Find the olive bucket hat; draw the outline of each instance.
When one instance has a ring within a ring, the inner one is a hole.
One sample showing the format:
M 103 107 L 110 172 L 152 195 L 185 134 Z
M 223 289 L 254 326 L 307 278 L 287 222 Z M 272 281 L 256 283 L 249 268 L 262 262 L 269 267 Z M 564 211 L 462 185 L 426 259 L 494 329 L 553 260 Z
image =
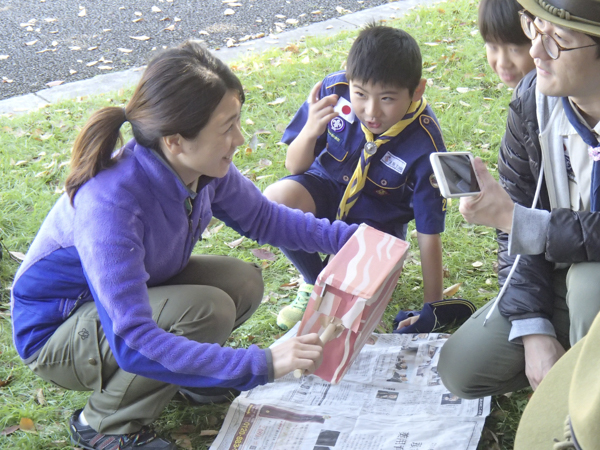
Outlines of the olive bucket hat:
M 600 448 L 600 314 L 594 321 L 587 335 L 567 352 L 551 369 L 533 394 L 521 418 L 515 441 L 515 450 L 561 449 L 593 450 Z
M 567 28 L 590 35 L 600 36 L 600 0 L 517 0 L 529 13 L 542 19 L 562 27 Z

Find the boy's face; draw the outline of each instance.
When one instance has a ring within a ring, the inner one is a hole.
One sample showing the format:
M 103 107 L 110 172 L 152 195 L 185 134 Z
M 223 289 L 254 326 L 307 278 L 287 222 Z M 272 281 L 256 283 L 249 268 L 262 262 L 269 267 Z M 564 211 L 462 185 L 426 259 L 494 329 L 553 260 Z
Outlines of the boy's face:
M 378 135 L 386 131 L 395 124 L 401 120 L 406 113 L 412 101 L 419 101 L 423 93 L 426 81 L 422 79 L 419 86 L 411 97 L 407 88 L 401 88 L 390 85 L 374 84 L 371 82 L 365 82 L 357 80 L 351 80 L 349 84 L 350 90 L 350 98 L 353 109 L 356 115 L 363 124 L 374 134 Z
M 533 42 L 530 53 L 534 60 L 537 71 L 537 86 L 540 92 L 549 96 L 563 97 L 567 96 L 572 97 L 579 106 L 592 102 L 597 102 L 600 97 L 600 60 L 597 56 L 598 47 L 591 47 L 578 49 L 571 51 L 562 51 L 556 60 L 551 59 L 544 49 L 539 35 Z M 565 48 L 573 48 L 593 44 L 594 42 L 590 37 L 582 33 L 559 27 L 549 22 L 536 18 L 535 23 L 541 31 L 553 37 L 559 45 Z
M 519 45 L 510 43 L 503 43 L 492 41 L 487 41 L 485 46 L 488 63 L 494 71 L 507 86 L 514 88 L 523 77 L 529 72 L 535 68 L 534 62 L 529 53 L 531 46 L 530 44 Z

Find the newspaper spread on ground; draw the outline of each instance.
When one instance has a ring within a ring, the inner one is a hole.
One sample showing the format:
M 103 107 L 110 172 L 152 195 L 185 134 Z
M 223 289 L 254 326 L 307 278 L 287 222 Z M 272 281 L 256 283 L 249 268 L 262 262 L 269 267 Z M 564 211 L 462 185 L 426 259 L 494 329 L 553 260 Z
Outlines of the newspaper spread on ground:
M 491 397 L 477 400 L 465 400 L 452 395 L 443 385 L 437 372 L 437 364 L 440 349 L 450 335 L 433 333 L 429 334 L 373 334 L 341 382 L 335 386 L 315 376 L 304 376 L 299 379 L 290 374 L 273 383 L 244 392 L 232 403 L 220 432 L 210 449 L 215 450 L 410 450 L 475 450 L 481 435 L 485 419 L 490 411 Z M 294 335 L 293 330 L 277 343 Z

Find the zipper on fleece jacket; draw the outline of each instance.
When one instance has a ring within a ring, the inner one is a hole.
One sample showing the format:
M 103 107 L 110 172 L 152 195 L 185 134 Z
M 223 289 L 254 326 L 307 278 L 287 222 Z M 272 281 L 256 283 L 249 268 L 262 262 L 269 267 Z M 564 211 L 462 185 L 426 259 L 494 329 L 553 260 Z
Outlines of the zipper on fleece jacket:
M 191 197 L 187 197 L 184 202 L 184 205 L 187 216 L 188 222 L 188 236 L 186 244 L 186 250 L 184 254 L 184 259 L 181 266 L 182 268 L 186 266 L 192 251 L 192 247 L 194 236 L 193 223 L 192 219 L 193 205 Z M 200 226 L 201 218 L 199 218 L 199 222 L 198 227 Z M 200 236 L 199 240 L 203 239 Z
M 192 201 L 190 197 L 187 197 L 184 202 L 185 209 L 187 214 L 189 229 L 189 233 L 192 234 L 192 230 L 193 226 L 192 222 L 192 218 L 191 218 L 193 210 L 193 206 Z

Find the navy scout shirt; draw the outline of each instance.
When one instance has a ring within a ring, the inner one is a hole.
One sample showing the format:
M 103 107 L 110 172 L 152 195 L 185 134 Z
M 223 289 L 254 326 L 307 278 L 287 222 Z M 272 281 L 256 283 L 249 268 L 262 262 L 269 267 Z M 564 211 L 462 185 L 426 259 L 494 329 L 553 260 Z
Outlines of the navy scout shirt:
M 433 152 L 446 152 L 438 121 L 428 104 L 423 113 L 398 135 L 379 147 L 376 155 L 372 158 L 368 174 L 368 179 L 360 197 L 345 220 L 350 223 L 370 223 L 374 220 L 382 224 L 405 224 L 414 218 L 418 232 L 426 234 L 438 234 L 444 230 L 446 201 L 441 195 L 434 178 L 429 156 Z M 329 74 L 324 80 L 319 93 L 319 99 L 335 93 L 340 99 L 336 108 L 341 115 L 331 120 L 325 133 L 318 138 L 315 148 L 316 159 L 309 170 L 313 174 L 335 180 L 345 188 L 352 176 L 357 165 L 366 140 L 358 119 L 351 110 L 349 87 L 345 71 Z M 300 132 L 306 123 L 308 116 L 308 104 L 306 101 L 299 109 L 283 134 L 282 142 L 290 144 Z

